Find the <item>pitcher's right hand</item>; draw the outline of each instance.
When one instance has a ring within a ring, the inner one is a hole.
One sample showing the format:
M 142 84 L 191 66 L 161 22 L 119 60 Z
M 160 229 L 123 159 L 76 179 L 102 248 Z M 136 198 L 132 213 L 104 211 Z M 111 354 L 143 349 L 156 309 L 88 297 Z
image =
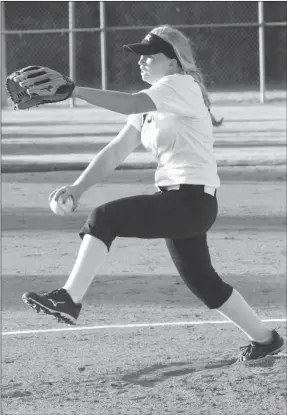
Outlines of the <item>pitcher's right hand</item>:
M 74 210 L 77 208 L 79 200 L 81 196 L 81 194 L 77 185 L 66 185 L 68 186 L 63 186 L 63 187 L 54 191 L 49 195 L 48 201 L 50 204 L 50 201 L 54 198 L 56 202 L 61 196 L 62 201 L 65 203 L 66 200 L 71 196 L 74 204 L 73 209 Z

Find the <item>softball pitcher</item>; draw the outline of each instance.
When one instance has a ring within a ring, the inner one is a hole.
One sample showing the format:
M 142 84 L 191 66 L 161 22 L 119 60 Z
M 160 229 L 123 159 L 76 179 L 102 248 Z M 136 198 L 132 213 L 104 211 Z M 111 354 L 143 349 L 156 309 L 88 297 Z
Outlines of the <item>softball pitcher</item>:
M 41 310 L 69 324 L 74 324 L 80 313 L 84 296 L 115 237 L 164 238 L 171 257 L 181 277 L 189 289 L 211 309 L 215 309 L 244 332 L 251 342 L 242 348 L 238 361 L 249 362 L 278 352 L 283 348 L 284 340 L 276 331 L 268 328 L 246 302 L 239 292 L 221 279 L 212 265 L 207 242 L 207 233 L 216 219 L 218 210 L 216 192 L 220 185 L 213 149 L 212 125 L 217 123 L 210 111 L 210 104 L 200 71 L 196 65 L 190 43 L 183 33 L 169 26 L 161 26 L 152 29 L 140 43 L 125 45 L 124 50 L 140 55 L 139 63 L 142 79 L 151 86 L 137 93 L 127 93 L 78 87 L 74 89 L 73 95 L 90 103 L 109 110 L 129 115 L 127 123 L 114 140 L 109 143 L 94 159 L 75 182 L 52 193 L 48 199 L 72 196 L 76 205 L 82 194 L 114 170 L 140 143 L 157 158 L 158 165 L 155 175 L 155 185 L 158 191 L 153 194 L 128 197 L 106 203 L 93 209 L 79 233 L 82 241 L 76 261 L 64 287 L 42 294 L 30 292 L 23 295 L 23 300 L 37 311 Z

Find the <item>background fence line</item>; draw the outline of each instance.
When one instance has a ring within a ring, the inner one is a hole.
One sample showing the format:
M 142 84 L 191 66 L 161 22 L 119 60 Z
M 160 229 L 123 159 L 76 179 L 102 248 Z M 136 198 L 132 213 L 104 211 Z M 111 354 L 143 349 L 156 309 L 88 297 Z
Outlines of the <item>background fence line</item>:
M 101 77 L 102 89 L 105 90 L 107 89 L 107 32 L 106 16 L 105 11 L 105 3 L 104 1 L 100 1 L 100 24 L 101 34 L 100 32 L 101 40 Z
M 6 61 L 6 49 L 5 32 L 5 28 L 4 7 L 4 2 L 1 2 L 0 6 L 1 16 L 0 22 L 1 26 L 1 63 L 0 67 L 1 85 L 1 107 L 2 107 L 6 104 L 7 100 L 6 81 L 7 71 L 6 66 L 7 68 Z
M 192 28 L 234 28 L 255 27 L 257 28 L 261 26 L 270 27 L 287 27 L 287 22 L 263 22 L 261 23 L 257 22 L 243 23 L 225 23 L 203 24 L 185 24 L 181 25 L 177 24 L 173 26 L 179 29 Z M 75 33 L 86 32 L 98 32 L 102 31 L 102 27 L 91 27 L 89 28 L 75 28 L 71 29 L 67 28 L 58 29 L 26 30 L 5 30 L 2 32 L 6 35 L 16 34 L 20 35 L 27 34 L 37 34 L 41 33 L 45 34 L 60 33 L 69 33 L 72 29 Z M 138 26 L 106 26 L 106 31 L 125 31 L 138 29 L 139 30 L 148 30 L 154 28 L 154 25 L 140 25 Z M 264 3 L 264 1 L 260 1 L 262 2 L 257 3 Z M 104 2 L 98 2 L 101 3 L 106 3 Z
M 66 2 L 58 2 L 67 7 L 66 8 L 68 27 L 63 28 L 19 29 L 14 29 L 6 28 L 5 18 L 9 18 L 9 12 L 5 13 L 5 7 L 8 2 L 1 2 L 1 41 L 2 46 L 1 59 L 1 72 L 2 90 L 5 91 L 5 81 L 10 61 L 6 59 L 7 51 L 7 42 L 15 35 L 20 37 L 32 35 L 53 35 L 68 36 L 68 67 L 70 77 L 79 83 L 76 61 L 77 57 L 76 36 L 79 34 L 88 34 L 99 33 L 100 59 L 100 67 L 101 89 L 107 89 L 109 85 L 109 70 L 118 70 L 108 63 L 107 37 L 114 33 L 119 33 L 118 37 L 124 38 L 129 31 L 131 33 L 151 30 L 156 25 L 144 25 L 140 24 L 136 25 L 117 26 L 108 24 L 107 17 L 111 18 L 112 12 L 107 13 L 108 2 L 102 1 L 98 2 L 99 23 L 93 27 L 76 27 L 76 7 L 79 7 L 80 2 L 68 1 Z M 257 1 L 257 21 L 249 22 L 191 23 L 193 24 L 171 24 L 178 29 L 198 30 L 203 29 L 242 29 L 246 28 L 257 30 L 259 93 L 259 102 L 265 103 L 266 79 L 266 56 L 265 37 L 267 28 L 287 28 L 287 21 L 266 21 L 264 14 L 264 1 Z M 7 101 L 2 91 L 2 104 Z M 149 2 L 151 9 L 158 2 Z M 75 104 L 74 98 L 70 100 L 71 107 Z M 184 2 L 176 2 L 180 7 Z M 199 2 L 191 2 L 191 10 L 194 4 Z M 139 5 L 130 4 L 131 8 Z M 141 35 L 136 39 L 141 40 Z M 28 64 L 36 64 L 33 62 L 29 62 Z M 16 5 L 19 2 L 12 2 Z
M 73 1 L 69 1 L 69 74 L 70 78 L 76 81 L 76 75 L 75 54 L 75 31 L 74 33 L 75 25 L 75 10 L 74 3 Z M 71 109 L 75 106 L 75 98 L 71 97 L 69 101 Z
M 264 32 L 265 34 L 264 25 L 264 10 L 263 3 L 262 1 L 258 1 L 258 21 L 259 25 L 258 29 L 259 47 L 259 71 L 260 93 L 260 103 L 264 103 L 265 101 L 265 92 L 266 88 L 265 81 L 265 51 Z

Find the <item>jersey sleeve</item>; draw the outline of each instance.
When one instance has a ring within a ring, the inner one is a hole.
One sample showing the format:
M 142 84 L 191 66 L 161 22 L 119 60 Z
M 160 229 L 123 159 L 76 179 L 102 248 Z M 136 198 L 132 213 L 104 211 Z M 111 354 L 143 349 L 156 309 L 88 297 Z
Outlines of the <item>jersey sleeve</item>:
M 207 111 L 202 107 L 204 106 L 202 94 L 199 86 L 191 76 L 188 80 L 183 76 L 180 75 L 176 76 L 166 76 L 150 87 L 149 89 L 143 90 L 141 92 L 145 93 L 153 100 L 158 112 L 192 117 L 198 115 L 203 110 Z
M 127 124 L 129 124 L 133 126 L 139 131 L 141 132 L 142 126 L 142 114 L 130 114 L 127 119 Z

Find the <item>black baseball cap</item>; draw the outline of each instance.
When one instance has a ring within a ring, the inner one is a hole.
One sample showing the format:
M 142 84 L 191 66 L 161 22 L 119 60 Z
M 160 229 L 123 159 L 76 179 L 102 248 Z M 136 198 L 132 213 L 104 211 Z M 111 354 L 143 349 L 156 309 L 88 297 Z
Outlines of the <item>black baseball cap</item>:
M 140 43 L 129 44 L 123 46 L 124 50 L 129 52 L 133 52 L 140 55 L 152 55 L 162 53 L 171 59 L 176 59 L 181 68 L 183 68 L 171 44 L 167 42 L 160 37 L 150 32 Z

